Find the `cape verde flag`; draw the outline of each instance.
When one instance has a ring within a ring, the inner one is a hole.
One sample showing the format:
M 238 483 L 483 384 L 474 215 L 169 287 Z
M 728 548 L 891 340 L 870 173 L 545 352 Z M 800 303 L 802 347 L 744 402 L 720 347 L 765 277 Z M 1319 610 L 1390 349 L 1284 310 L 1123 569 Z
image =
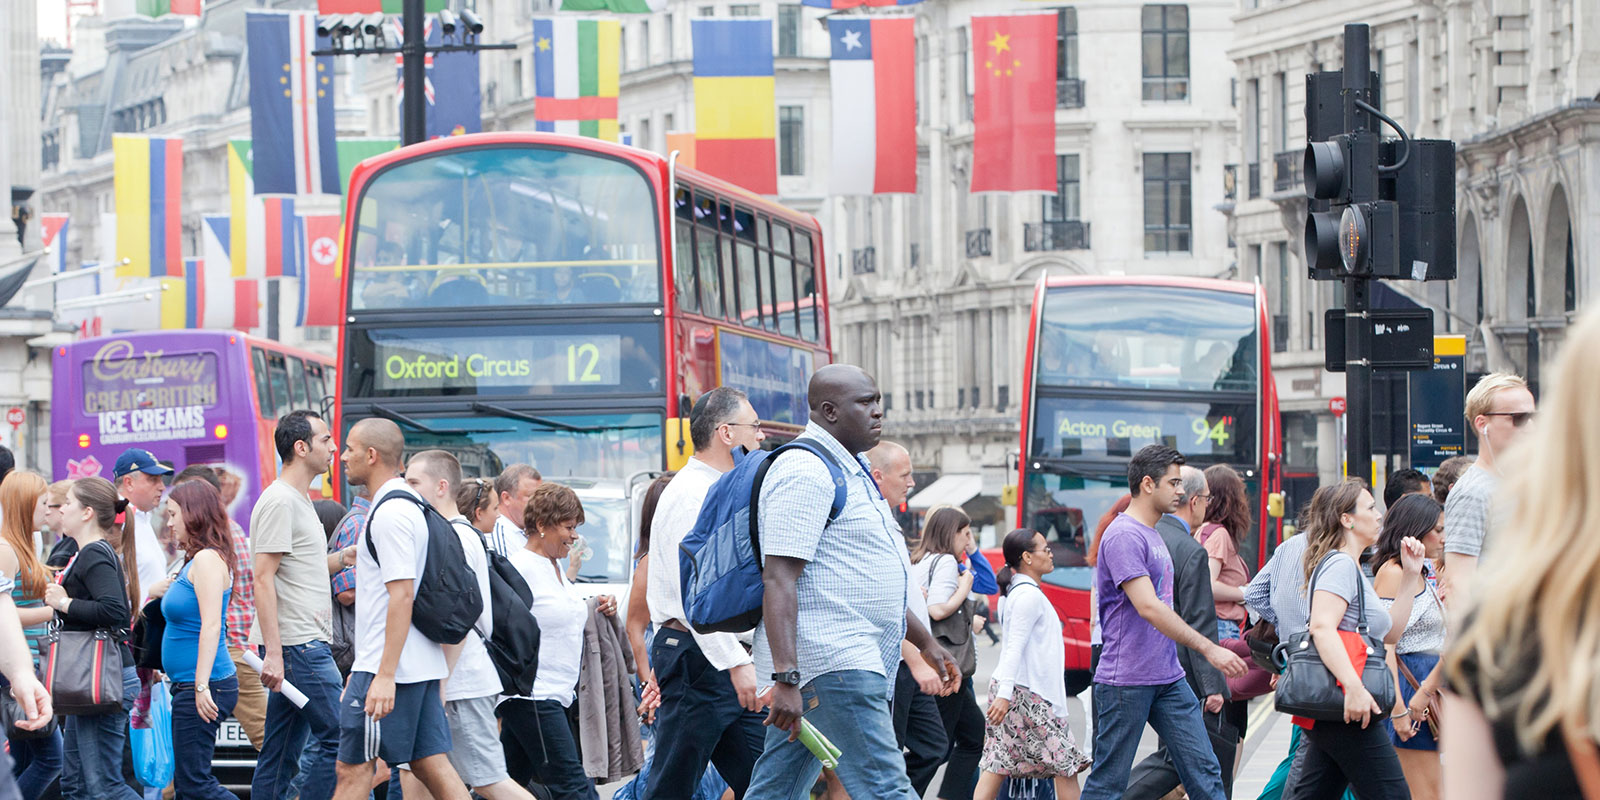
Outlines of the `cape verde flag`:
M 254 189 L 259 194 L 340 194 L 340 183 L 336 148 L 333 88 L 334 61 L 331 56 L 313 57 L 309 53 L 328 40 L 316 36 L 316 15 L 311 12 L 252 12 L 247 12 Z
M 916 189 L 916 163 L 914 41 L 913 18 L 830 18 L 828 23 L 831 46 L 830 75 L 832 103 L 832 191 L 837 194 L 914 193 Z

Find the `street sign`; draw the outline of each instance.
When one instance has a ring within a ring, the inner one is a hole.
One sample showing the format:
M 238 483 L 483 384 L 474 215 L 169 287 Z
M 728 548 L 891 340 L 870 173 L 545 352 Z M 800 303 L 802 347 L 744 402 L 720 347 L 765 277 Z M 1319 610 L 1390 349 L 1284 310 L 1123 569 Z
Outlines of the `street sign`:
M 1332 415 L 1337 418 L 1343 416 L 1346 410 L 1346 398 L 1342 396 L 1338 396 L 1329 399 L 1329 409 Z
M 1410 375 L 1409 403 L 1410 411 L 1410 463 L 1415 468 L 1437 468 L 1445 459 L 1465 453 L 1465 422 L 1464 415 L 1466 338 L 1461 335 L 1434 336 L 1434 357 L 1431 370 Z
M 19 407 L 10 407 L 6 413 L 6 420 L 14 429 L 19 427 L 26 421 L 25 410 Z
M 1379 370 L 1422 370 L 1433 366 L 1433 319 L 1431 309 L 1375 309 L 1368 312 L 1371 335 L 1371 368 Z M 1344 372 L 1346 364 L 1345 311 L 1331 308 L 1325 314 L 1325 368 L 1331 372 Z

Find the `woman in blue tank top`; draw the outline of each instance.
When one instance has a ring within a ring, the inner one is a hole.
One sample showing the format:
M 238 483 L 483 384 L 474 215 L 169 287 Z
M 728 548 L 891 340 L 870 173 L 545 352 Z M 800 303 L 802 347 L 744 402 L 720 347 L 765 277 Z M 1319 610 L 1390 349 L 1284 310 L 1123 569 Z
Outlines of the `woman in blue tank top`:
M 232 571 L 236 556 L 225 510 L 218 491 L 205 481 L 193 481 L 173 487 L 165 508 L 169 527 L 185 551 L 185 562 L 175 577 L 154 586 L 150 596 L 161 598 L 166 625 L 162 641 L 163 670 L 172 682 L 173 707 L 172 730 L 176 767 L 174 776 L 176 796 L 185 800 L 237 800 L 235 795 L 222 787 L 211 770 L 216 732 L 223 718 L 231 714 L 238 698 L 238 683 L 234 665 L 225 647 L 223 616 L 231 595 Z

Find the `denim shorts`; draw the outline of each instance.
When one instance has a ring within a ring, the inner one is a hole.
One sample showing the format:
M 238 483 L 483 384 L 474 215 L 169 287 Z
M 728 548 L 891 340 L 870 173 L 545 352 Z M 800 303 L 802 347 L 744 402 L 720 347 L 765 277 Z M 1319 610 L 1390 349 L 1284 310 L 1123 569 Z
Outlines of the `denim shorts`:
M 1219 640 L 1238 639 L 1242 639 L 1240 624 L 1231 620 L 1218 618 L 1218 636 Z
M 380 720 L 373 720 L 364 709 L 367 694 L 375 675 L 365 672 L 352 672 L 346 689 L 340 702 L 340 737 L 338 761 L 348 764 L 365 764 L 378 757 L 393 766 L 448 752 L 451 748 L 451 739 L 437 680 L 396 685 L 394 708 Z

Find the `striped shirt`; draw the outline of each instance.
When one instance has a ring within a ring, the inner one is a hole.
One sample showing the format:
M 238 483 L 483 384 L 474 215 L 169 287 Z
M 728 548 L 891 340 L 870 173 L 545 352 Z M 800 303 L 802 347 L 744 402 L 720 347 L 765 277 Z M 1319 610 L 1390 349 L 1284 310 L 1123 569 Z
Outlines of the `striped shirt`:
M 329 546 L 329 552 L 332 553 L 357 544 L 371 507 L 371 502 L 368 498 L 357 496 L 353 501 L 348 513 L 341 521 Z M 330 579 L 333 594 L 337 595 L 356 587 L 356 567 L 350 566 L 344 568 Z
M 10 590 L 16 609 L 22 609 L 43 607 L 42 596 L 31 598 L 26 597 L 20 571 L 15 577 Z M 40 640 L 47 632 L 47 625 L 42 625 L 24 627 L 23 632 L 32 655 L 34 667 L 38 668 L 40 661 Z
M 1286 540 L 1276 549 L 1268 563 L 1244 589 L 1244 604 L 1275 626 L 1280 640 L 1286 640 L 1289 636 L 1308 630 L 1304 588 L 1306 581 L 1303 563 L 1307 544 L 1307 536 L 1297 535 Z
M 487 540 L 490 548 L 501 555 L 508 557 L 513 553 L 524 549 L 528 538 L 524 533 L 523 529 L 502 514 L 496 517 L 492 532 L 488 535 Z M 561 560 L 565 565 L 565 559 Z
M 802 685 L 826 673 L 850 670 L 870 671 L 891 680 L 897 671 L 900 643 L 905 633 L 909 569 L 902 534 L 862 458 L 850 453 L 821 426 L 810 422 L 801 436 L 820 442 L 844 468 L 848 487 L 847 503 L 831 526 L 826 519 L 834 497 L 834 485 L 826 464 L 808 453 L 785 454 L 772 465 L 764 479 L 758 509 L 763 557 L 775 555 L 800 559 L 807 563 L 797 583 L 796 659 Z M 754 654 L 758 684 L 770 687 L 773 661 L 764 623 L 756 628 Z

